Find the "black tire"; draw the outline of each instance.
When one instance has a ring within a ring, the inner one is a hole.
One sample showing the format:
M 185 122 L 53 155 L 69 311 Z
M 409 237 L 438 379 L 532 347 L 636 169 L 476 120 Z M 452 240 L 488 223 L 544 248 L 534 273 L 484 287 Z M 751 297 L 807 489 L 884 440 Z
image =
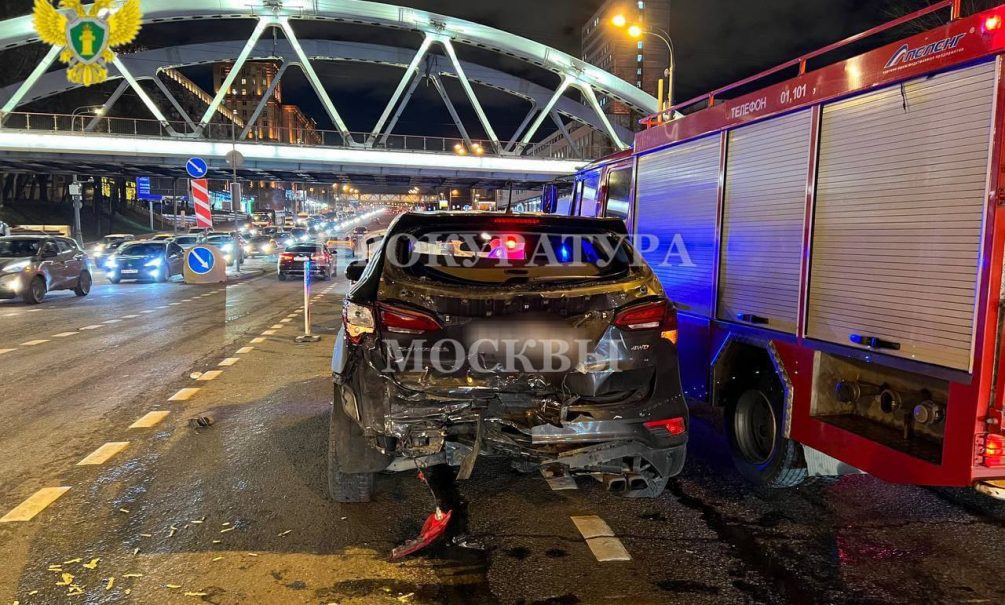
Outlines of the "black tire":
M 31 281 L 22 295 L 22 300 L 27 304 L 38 304 L 42 302 L 46 293 L 46 287 L 44 279 L 40 276 L 36 276 Z
M 352 450 L 358 447 L 369 448 L 363 437 L 360 427 L 346 415 L 341 408 L 340 386 L 335 386 L 335 404 L 331 412 L 328 457 L 328 473 L 329 495 L 337 503 L 362 503 L 371 501 L 373 490 L 375 472 L 351 473 L 342 472 L 338 449 L 339 439 L 345 439 L 352 442 L 352 446 L 342 450 Z
M 784 437 L 783 417 L 784 409 L 784 395 L 775 377 L 767 377 L 756 386 L 743 392 L 738 396 L 727 402 L 725 412 L 725 431 L 734 463 L 741 474 L 754 483 L 774 488 L 793 487 L 803 482 L 808 475 L 801 445 Z
M 281 272 L 279 274 L 278 272 L 278 277 L 279 281 L 286 281 L 287 279 L 287 275 Z
M 75 295 L 79 297 L 83 297 L 88 295 L 91 289 L 92 283 L 92 277 L 88 271 L 82 271 L 78 278 L 78 283 L 74 290 Z

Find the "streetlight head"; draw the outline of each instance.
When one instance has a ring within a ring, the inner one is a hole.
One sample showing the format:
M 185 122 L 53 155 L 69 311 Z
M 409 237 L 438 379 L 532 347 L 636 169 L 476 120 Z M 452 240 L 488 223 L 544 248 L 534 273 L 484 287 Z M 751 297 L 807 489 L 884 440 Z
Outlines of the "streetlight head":
M 626 17 L 622 14 L 617 14 L 611 19 L 611 23 L 616 27 L 621 28 L 625 26 L 627 22 Z
M 94 114 L 100 116 L 104 114 L 104 107 L 98 107 L 94 109 Z
M 633 25 L 628 28 L 628 34 L 633 38 L 638 38 L 642 36 L 643 32 L 642 28 L 637 25 Z

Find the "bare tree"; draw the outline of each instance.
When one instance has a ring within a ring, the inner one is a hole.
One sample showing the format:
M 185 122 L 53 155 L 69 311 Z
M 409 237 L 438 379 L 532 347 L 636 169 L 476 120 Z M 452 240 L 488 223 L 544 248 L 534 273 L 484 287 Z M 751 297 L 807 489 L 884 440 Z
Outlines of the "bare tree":
M 891 19 L 895 19 L 936 3 L 939 0 L 890 0 L 884 10 L 884 14 Z M 932 13 L 914 21 L 906 27 L 915 33 L 929 30 L 948 23 L 951 13 L 947 9 Z M 962 0 L 962 14 L 965 16 L 989 9 L 1000 4 L 1002 0 Z

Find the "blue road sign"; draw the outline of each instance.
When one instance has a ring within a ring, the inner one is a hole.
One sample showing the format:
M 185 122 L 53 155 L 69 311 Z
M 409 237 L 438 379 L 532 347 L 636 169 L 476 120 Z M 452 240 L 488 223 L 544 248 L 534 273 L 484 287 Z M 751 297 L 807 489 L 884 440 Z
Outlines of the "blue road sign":
M 193 157 L 188 160 L 186 164 L 186 171 L 191 178 L 203 178 L 208 172 L 208 166 L 205 160 L 197 157 Z
M 188 267 L 193 273 L 201 275 L 208 273 L 213 269 L 215 261 L 215 257 L 211 249 L 200 246 L 195 246 L 188 252 L 187 259 Z

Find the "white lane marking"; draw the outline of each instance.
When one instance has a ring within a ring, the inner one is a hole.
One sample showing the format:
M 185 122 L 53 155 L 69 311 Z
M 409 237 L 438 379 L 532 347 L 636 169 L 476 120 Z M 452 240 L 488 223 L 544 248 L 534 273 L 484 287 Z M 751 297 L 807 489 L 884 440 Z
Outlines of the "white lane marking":
M 182 304 L 178 302 L 173 302 L 168 304 L 170 305 L 168 306 L 176 306 Z
M 190 298 L 186 299 L 184 299 L 180 302 L 190 302 L 193 300 Z
M 275 334 L 277 332 L 274 330 L 266 330 L 262 332 L 263 337 L 264 336 L 270 336 Z
M 129 429 L 150 428 L 155 426 L 165 419 L 170 413 L 169 411 L 152 411 L 141 417 L 128 427 Z
M 154 310 L 145 310 L 140 312 L 142 313 L 140 314 L 151 314 L 155 312 Z
M 598 516 L 591 515 L 589 516 L 572 516 L 571 519 L 586 541 L 589 547 L 598 561 L 618 561 L 631 560 L 631 556 L 606 522 Z
M 182 388 L 176 393 L 167 400 L 169 401 L 185 401 L 189 399 L 197 393 L 201 389 L 197 388 L 188 387 L 190 388 Z
M 48 487 L 40 489 L 27 499 L 9 512 L 0 519 L 0 523 L 23 521 L 29 521 L 70 489 L 67 485 L 62 487 Z
M 229 367 L 227 366 L 232 366 L 238 362 L 240 358 L 233 357 L 229 357 L 219 362 L 218 366 Z
M 253 349 L 254 351 L 254 347 L 249 346 L 245 346 L 235 351 L 235 354 L 243 354 L 250 353 Z
M 24 312 L 31 313 L 38 312 L 42 310 L 40 309 L 31 309 Z
M 285 325 L 281 324 L 277 324 L 270 326 L 270 329 L 273 330 L 281 329 L 285 327 Z
M 5 317 L 14 317 L 19 315 L 21 313 L 15 312 L 13 313 L 8 313 L 3 316 Z
M 0 349 L 0 354 L 2 354 L 12 352 L 16 350 L 15 348 L 7 348 L 5 349 Z
M 79 466 L 86 465 L 100 465 L 107 461 L 115 455 L 125 449 L 129 444 L 129 442 L 109 442 L 104 444 L 76 464 Z
M 50 341 L 47 339 L 41 339 L 37 340 L 34 340 L 21 343 L 21 346 L 34 346 L 45 343 Z
M 212 380 L 216 378 L 223 373 L 221 370 L 210 370 L 201 374 L 197 380 L 198 381 L 208 381 Z
M 78 334 L 79 332 L 74 331 L 72 332 L 64 332 L 52 335 L 52 338 L 63 338 Z
M 164 309 L 168 308 L 168 305 L 164 305 L 160 306 L 157 306 L 156 309 Z
M 291 318 L 285 318 L 280 320 L 280 323 L 289 323 L 293 321 L 293 319 Z
M 118 323 L 122 321 L 121 319 L 111 319 L 103 322 L 101 323 L 107 324 L 111 324 Z
M 79 329 L 81 330 L 92 330 L 102 328 L 103 326 L 99 324 L 94 324 L 92 325 L 85 326 L 81 328 Z
M 130 319 L 135 318 L 140 316 L 137 314 L 128 314 L 130 315 L 126 315 L 122 316 L 122 319 Z
M 262 337 L 256 337 L 252 339 L 251 338 L 250 343 L 254 344 L 258 344 L 264 342 L 265 342 L 266 339 Z

